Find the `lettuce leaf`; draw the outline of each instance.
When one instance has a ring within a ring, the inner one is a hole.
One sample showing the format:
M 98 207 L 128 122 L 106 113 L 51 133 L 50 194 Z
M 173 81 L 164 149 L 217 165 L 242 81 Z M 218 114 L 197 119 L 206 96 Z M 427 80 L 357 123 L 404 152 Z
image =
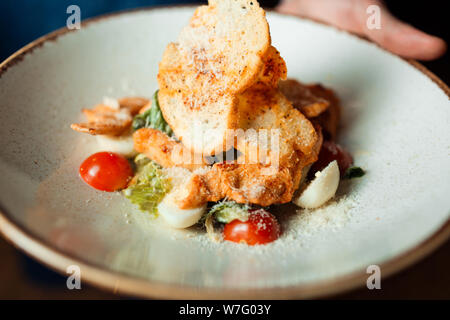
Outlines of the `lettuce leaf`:
M 142 155 L 139 155 L 134 159 L 137 167 L 137 173 L 133 180 L 132 184 L 128 188 L 123 191 L 125 196 L 134 204 L 138 206 L 140 210 L 145 211 L 155 216 L 157 215 L 157 207 L 167 192 L 169 192 L 171 188 L 171 183 L 167 178 L 159 165 Z
M 233 201 L 222 201 L 215 204 L 210 210 L 207 215 L 210 216 L 215 216 L 217 221 L 225 224 L 230 222 L 236 219 L 243 221 L 247 221 L 248 219 L 250 206 L 244 204 L 240 204 Z
M 365 175 L 365 171 L 361 168 L 356 166 L 351 166 L 353 167 L 348 168 L 344 175 L 343 179 L 350 179 L 357 178 L 361 177 Z
M 158 93 L 158 89 L 152 97 L 152 101 L 151 106 L 148 110 L 141 114 L 136 115 L 133 120 L 132 127 L 134 131 L 135 131 L 141 128 L 151 128 L 159 130 L 165 133 L 169 136 L 174 135 L 172 130 L 165 120 L 162 114 L 157 97 Z

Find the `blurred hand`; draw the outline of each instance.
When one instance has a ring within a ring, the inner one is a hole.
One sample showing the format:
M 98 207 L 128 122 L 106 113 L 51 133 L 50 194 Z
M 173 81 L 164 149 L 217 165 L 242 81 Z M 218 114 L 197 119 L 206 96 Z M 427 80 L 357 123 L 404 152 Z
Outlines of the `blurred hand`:
M 445 41 L 437 37 L 429 35 L 397 19 L 391 14 L 380 0 L 282 0 L 280 4 L 276 9 L 278 12 L 306 17 L 333 25 L 345 30 L 367 37 L 381 46 L 390 51 L 403 57 L 422 60 L 432 60 L 442 56 L 445 52 L 447 47 Z M 381 11 L 381 29 L 371 29 L 367 28 L 367 20 L 370 16 L 366 11 L 370 5 L 376 5 L 380 7 Z

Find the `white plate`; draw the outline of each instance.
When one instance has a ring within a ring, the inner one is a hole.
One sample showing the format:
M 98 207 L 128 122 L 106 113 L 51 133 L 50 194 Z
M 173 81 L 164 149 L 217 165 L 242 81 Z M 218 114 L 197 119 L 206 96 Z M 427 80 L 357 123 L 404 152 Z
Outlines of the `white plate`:
M 193 7 L 157 9 L 133 12 L 92 20 L 76 32 L 58 31 L 25 47 L 1 65 L 0 84 L 0 177 L 0 201 L 3 213 L 0 217 L 0 229 L 5 236 L 32 256 L 63 272 L 72 264 L 81 266 L 82 280 L 133 295 L 180 298 L 307 297 L 328 294 L 364 284 L 367 277 L 366 268 L 373 264 L 380 265 L 383 277 L 415 261 L 442 243 L 449 236 L 450 180 L 450 106 L 447 87 L 432 75 L 360 38 L 321 24 L 268 12 L 273 42 L 287 62 L 289 76 L 307 82 L 320 82 L 335 89 L 343 100 L 343 128 L 340 140 L 354 154 L 357 164 L 367 169 L 367 175 L 351 184 L 348 193 L 355 205 L 351 210 L 332 214 L 330 222 L 313 229 L 310 221 L 300 225 L 296 231 L 289 231 L 278 241 L 270 245 L 250 248 L 233 244 L 216 244 L 209 242 L 195 230 L 173 232 L 140 214 L 119 194 L 105 194 L 90 188 L 78 178 L 78 166 L 94 149 L 93 138 L 70 131 L 69 124 L 80 118 L 80 108 L 92 106 L 106 96 L 142 95 L 150 97 L 157 87 L 156 78 L 158 63 L 168 42 L 174 40 L 193 12 Z

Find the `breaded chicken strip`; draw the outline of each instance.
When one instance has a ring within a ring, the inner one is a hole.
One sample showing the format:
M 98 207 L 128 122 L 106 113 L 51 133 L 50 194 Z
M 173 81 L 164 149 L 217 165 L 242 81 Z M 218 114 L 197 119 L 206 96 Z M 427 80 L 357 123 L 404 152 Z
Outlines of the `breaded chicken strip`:
M 217 163 L 210 167 L 194 171 L 193 174 L 184 187 L 184 191 L 179 193 L 175 199 L 178 206 L 183 209 L 188 208 L 194 208 L 202 205 L 207 202 L 215 202 L 225 198 L 229 200 L 233 200 L 239 203 L 247 203 L 265 206 L 290 202 L 296 189 L 298 189 L 304 168 L 316 161 L 317 157 L 313 156 L 309 157 L 304 156 L 299 152 L 292 154 L 292 155 L 288 166 L 275 168 L 271 170 L 270 166 L 259 164 L 240 164 L 236 161 L 229 162 Z M 320 134 L 320 138 L 316 145 L 314 154 L 318 153 L 322 142 Z
M 135 150 L 146 155 L 150 159 L 154 161 L 163 167 L 167 168 L 176 166 L 185 168 L 189 170 L 197 169 L 209 165 L 209 163 L 200 155 L 196 155 L 186 148 L 180 143 L 171 138 L 164 133 L 158 130 L 150 128 L 141 128 L 134 133 L 133 136 L 134 146 Z
M 294 187 L 290 171 L 286 168 L 278 169 L 274 175 L 264 175 L 263 171 L 266 167 L 260 164 L 239 164 L 235 161 L 215 164 L 210 168 L 193 173 L 184 190 L 175 199 L 176 203 L 181 209 L 198 207 L 209 201 L 218 201 L 225 198 L 241 203 L 249 203 L 267 206 L 276 203 L 285 203 L 291 200 Z

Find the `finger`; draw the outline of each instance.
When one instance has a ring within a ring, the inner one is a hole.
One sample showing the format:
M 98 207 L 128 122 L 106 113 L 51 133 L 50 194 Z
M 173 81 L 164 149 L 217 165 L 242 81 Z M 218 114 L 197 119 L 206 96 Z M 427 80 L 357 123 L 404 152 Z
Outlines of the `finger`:
M 366 9 L 369 4 L 379 4 L 379 1 L 375 0 L 283 0 L 276 9 L 278 11 L 282 13 L 296 15 L 327 23 L 348 31 L 359 34 L 364 34 L 363 28 L 366 27 L 362 23 L 366 16 Z
M 277 8 L 278 12 L 298 15 L 321 21 L 336 26 L 345 30 L 365 36 L 393 53 L 409 58 L 424 60 L 430 60 L 438 58 L 445 53 L 447 46 L 445 42 L 441 39 L 427 34 L 395 18 L 379 0 L 283 0 Z M 380 7 L 381 29 L 369 29 L 367 23 L 369 16 L 366 10 L 371 4 Z
M 444 40 L 434 36 L 429 35 L 399 20 L 389 13 L 386 9 L 382 8 L 381 11 L 381 28 L 371 30 L 366 26 L 365 31 L 365 35 L 372 40 L 388 50 L 403 57 L 422 60 L 432 60 L 438 58 L 443 55 L 446 51 L 447 46 Z

